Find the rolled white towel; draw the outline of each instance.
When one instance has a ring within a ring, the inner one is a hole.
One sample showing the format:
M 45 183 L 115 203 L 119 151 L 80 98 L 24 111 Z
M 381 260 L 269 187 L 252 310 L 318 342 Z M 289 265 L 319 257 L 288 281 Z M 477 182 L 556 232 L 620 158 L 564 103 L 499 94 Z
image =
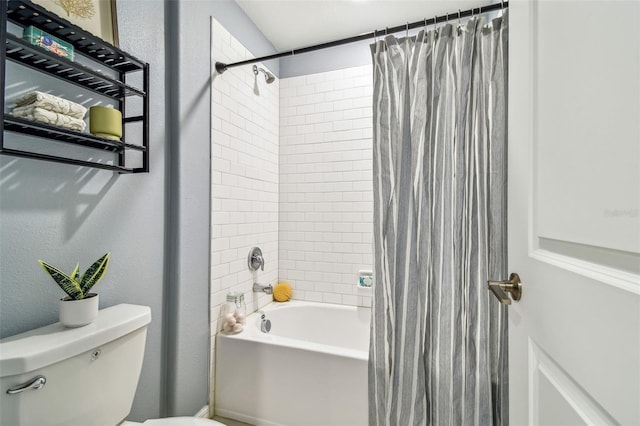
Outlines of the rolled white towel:
M 31 106 L 26 106 L 22 107 L 16 107 L 10 112 L 14 116 L 26 119 L 31 121 L 43 123 L 59 127 L 82 132 L 86 129 L 86 124 L 83 120 L 66 115 L 54 112 L 43 108 Z
M 36 107 L 73 117 L 79 119 L 83 119 L 88 109 L 79 104 L 50 94 L 38 91 L 32 91 L 16 99 L 15 102 L 17 107 L 30 106 Z

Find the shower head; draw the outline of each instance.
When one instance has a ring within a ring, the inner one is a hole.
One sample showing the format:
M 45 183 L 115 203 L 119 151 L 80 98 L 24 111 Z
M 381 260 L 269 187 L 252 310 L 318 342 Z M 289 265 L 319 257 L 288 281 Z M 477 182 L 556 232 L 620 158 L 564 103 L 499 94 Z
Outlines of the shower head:
M 254 75 L 258 75 L 259 71 L 260 72 L 264 73 L 266 83 L 269 84 L 273 83 L 275 80 L 275 76 L 269 72 L 262 68 L 258 68 L 255 64 L 253 68 Z

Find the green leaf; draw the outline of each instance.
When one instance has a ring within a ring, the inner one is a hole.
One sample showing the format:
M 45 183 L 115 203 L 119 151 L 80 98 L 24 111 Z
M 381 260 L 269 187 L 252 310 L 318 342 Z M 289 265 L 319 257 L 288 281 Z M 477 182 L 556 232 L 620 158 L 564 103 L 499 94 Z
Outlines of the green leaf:
M 41 260 L 37 260 L 43 268 L 54 280 L 72 299 L 79 300 L 84 298 L 84 295 L 78 282 L 72 279 L 63 272 L 53 266 L 48 264 Z
M 80 282 L 80 287 L 83 295 L 86 295 L 93 286 L 98 283 L 103 276 L 106 271 L 108 265 L 110 253 L 107 253 L 91 265 L 83 275 Z
M 79 277 L 79 262 L 77 265 L 70 275 L 70 278 L 74 281 L 78 281 Z

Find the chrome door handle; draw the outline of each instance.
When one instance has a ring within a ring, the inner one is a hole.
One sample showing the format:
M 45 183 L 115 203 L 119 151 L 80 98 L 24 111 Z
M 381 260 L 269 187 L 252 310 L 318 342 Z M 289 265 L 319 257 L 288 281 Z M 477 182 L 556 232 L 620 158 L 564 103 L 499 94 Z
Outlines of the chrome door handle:
M 522 294 L 522 288 L 520 279 L 518 273 L 511 273 L 508 281 L 488 281 L 488 287 L 500 302 L 500 303 L 510 305 L 512 299 L 515 301 L 520 301 Z M 507 295 L 510 294 L 511 298 Z

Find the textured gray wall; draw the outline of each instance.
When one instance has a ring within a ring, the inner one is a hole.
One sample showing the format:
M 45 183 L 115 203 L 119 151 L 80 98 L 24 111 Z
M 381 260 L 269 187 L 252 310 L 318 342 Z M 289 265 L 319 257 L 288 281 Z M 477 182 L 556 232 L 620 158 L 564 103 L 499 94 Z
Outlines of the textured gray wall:
M 168 116 L 171 127 L 170 209 L 171 220 L 168 251 L 171 266 L 168 272 L 167 305 L 167 363 L 165 367 L 167 392 L 163 401 L 166 415 L 191 415 L 208 403 L 209 341 L 209 303 L 210 143 L 207 86 L 206 80 L 199 84 L 190 76 L 191 72 L 200 66 L 199 60 L 184 54 L 184 44 L 188 42 L 181 33 L 179 22 L 183 11 L 180 2 L 169 1 L 167 5 L 168 51 L 167 65 L 169 94 Z M 206 28 L 202 26 L 200 39 L 197 44 L 206 52 L 208 44 Z
M 371 55 L 369 46 L 374 40 L 368 40 L 308 53 L 280 58 L 280 78 L 286 78 L 354 67 L 371 64 Z
M 151 306 L 153 319 L 149 328 L 143 370 L 131 418 L 159 417 L 161 411 L 163 318 L 165 309 L 163 296 L 165 283 L 166 167 L 164 44 L 164 10 L 162 2 L 119 0 L 121 48 L 150 63 L 151 69 L 150 101 L 151 121 L 151 174 L 119 175 L 111 172 L 0 155 L 0 335 L 4 337 L 57 321 L 57 302 L 64 294 L 42 270 L 36 261 L 41 258 L 70 271 L 78 260 L 84 268 L 108 250 L 112 258 L 106 277 L 95 288 L 100 295 L 101 308 L 121 303 L 133 303 Z M 23 77 L 25 87 L 35 84 L 27 77 Z M 42 88 L 62 88 L 53 80 L 52 86 Z M 10 136 L 20 144 L 20 137 Z
M 172 266 L 169 274 L 167 330 L 167 393 L 164 402 L 168 415 L 183 415 L 193 413 L 206 404 L 208 395 L 209 359 L 210 346 L 208 317 L 209 309 L 210 173 L 211 92 L 210 88 L 211 64 L 210 28 L 212 16 L 228 28 L 251 50 L 257 55 L 273 53 L 274 49 L 233 0 L 169 0 L 167 12 L 169 56 L 167 62 L 170 92 L 169 103 L 169 120 L 172 124 L 171 137 L 171 217 L 169 255 Z

